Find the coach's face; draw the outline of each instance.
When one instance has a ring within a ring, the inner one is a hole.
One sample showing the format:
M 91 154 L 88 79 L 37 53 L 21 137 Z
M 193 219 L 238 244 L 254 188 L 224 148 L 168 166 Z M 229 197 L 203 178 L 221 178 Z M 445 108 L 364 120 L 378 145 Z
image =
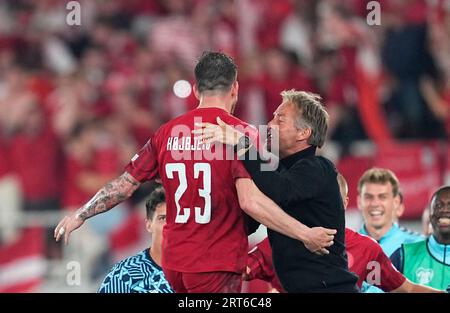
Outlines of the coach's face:
M 269 129 L 267 144 L 269 150 L 273 153 L 277 154 L 277 151 L 273 151 L 277 145 L 275 143 L 278 138 L 279 144 L 279 156 L 282 158 L 290 155 L 298 151 L 299 151 L 298 146 L 299 141 L 302 140 L 302 131 L 297 128 L 296 120 L 299 113 L 294 104 L 290 102 L 283 102 L 273 114 L 273 119 L 268 123 Z

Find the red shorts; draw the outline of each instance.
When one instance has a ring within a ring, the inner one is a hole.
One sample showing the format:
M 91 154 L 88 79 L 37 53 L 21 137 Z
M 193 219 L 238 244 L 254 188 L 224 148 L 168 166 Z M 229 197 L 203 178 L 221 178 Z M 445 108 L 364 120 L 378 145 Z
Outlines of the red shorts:
M 163 269 L 164 273 L 167 280 L 176 293 L 240 293 L 242 284 L 242 275 L 234 272 L 214 272 L 192 273 L 185 273 Z

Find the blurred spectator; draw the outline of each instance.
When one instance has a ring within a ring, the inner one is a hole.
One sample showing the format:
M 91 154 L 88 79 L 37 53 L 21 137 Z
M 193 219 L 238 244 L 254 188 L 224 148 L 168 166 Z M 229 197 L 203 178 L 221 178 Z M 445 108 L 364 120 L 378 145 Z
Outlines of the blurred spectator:
M 313 41 L 314 29 L 317 25 L 316 7 L 318 3 L 317 1 L 297 0 L 292 1 L 294 7 L 290 14 L 282 21 L 280 32 L 280 45 L 283 49 L 295 52 L 297 57 L 304 66 L 309 70 L 316 70 L 311 67 L 313 64 L 314 48 Z
M 65 181 L 63 193 L 63 207 L 67 210 L 75 210 L 89 199 L 96 190 L 92 189 L 91 185 L 96 185 L 95 180 L 95 176 L 101 176 L 95 174 L 95 156 L 97 129 L 94 123 L 86 123 L 77 125 L 68 139 L 65 151 L 66 155 Z M 104 184 L 109 177 L 107 178 L 97 178 Z
M 367 30 L 367 26 L 353 15 L 349 2 L 323 1 L 317 7 L 317 48 L 315 52 L 315 78 L 321 94 L 325 97 L 327 106 L 330 116 L 330 127 L 329 134 L 331 138 L 343 145 L 343 153 L 347 154 L 350 144 L 357 140 L 367 139 L 365 121 L 361 112 L 361 98 L 357 72 L 363 72 L 367 71 L 360 60 L 362 55 L 367 49 L 371 50 L 376 41 L 373 34 Z
M 56 210 L 58 206 L 59 188 L 61 157 L 58 140 L 46 119 L 45 112 L 34 94 L 29 91 L 26 76 L 18 67 L 9 71 L 8 90 L 4 98 L 0 103 L 4 110 L 9 109 L 9 115 L 2 115 L 4 128 L 8 135 L 11 168 L 18 175 L 24 198 L 24 210 L 29 211 Z
M 421 81 L 421 86 L 423 95 L 428 106 L 435 118 L 445 125 L 447 134 L 447 138 L 450 137 L 450 40 L 447 39 L 450 38 L 450 10 L 445 5 L 445 1 L 438 1 L 430 8 L 428 33 L 429 35 L 429 45 L 432 56 L 437 66 L 438 74 L 434 77 L 427 77 Z
M 192 8 L 194 1 L 188 0 L 169 0 L 161 2 L 168 13 L 166 16 L 162 17 L 153 25 L 149 42 L 150 46 L 156 51 L 159 61 L 166 64 L 178 60 L 190 71 L 194 66 L 194 61 L 201 53 L 200 47 L 205 45 L 200 39 L 201 29 L 196 29 L 195 25 L 189 17 L 189 12 Z
M 284 90 L 294 89 L 298 90 L 313 91 L 315 90 L 309 76 L 303 68 L 299 65 L 295 54 L 293 54 L 278 48 L 274 48 L 266 52 L 264 56 L 264 63 L 266 70 L 262 80 L 262 85 L 264 90 L 265 100 L 266 121 L 270 120 L 273 113 L 279 105 L 280 92 Z
M 266 115 L 266 106 L 265 91 L 261 81 L 264 79 L 264 68 L 261 54 L 256 54 L 249 55 L 243 58 L 240 68 L 240 91 L 239 102 L 235 110 L 235 115 L 240 118 L 254 125 L 264 125 L 267 118 Z
M 238 8 L 234 0 L 225 0 L 217 3 L 218 18 L 213 22 L 212 37 L 212 45 L 216 51 L 218 50 L 226 54 L 234 56 L 238 55 L 239 49 L 238 16 L 237 12 Z M 200 6 L 196 6 L 203 12 L 200 14 L 204 15 L 204 8 Z
M 53 210 L 58 209 L 59 186 L 61 161 L 59 146 L 55 136 L 52 131 L 48 126 L 44 126 L 43 115 L 42 111 L 38 105 L 30 102 L 28 108 L 24 112 L 23 120 L 19 122 L 21 124 L 20 129 L 11 139 L 10 149 L 12 168 L 18 175 L 23 189 L 24 199 L 24 209 L 29 211 Z
M 348 66 L 345 61 L 345 59 L 339 51 L 327 50 L 322 50 L 317 52 L 316 57 L 316 71 L 321 74 L 316 77 L 317 87 L 325 98 L 328 112 L 330 116 L 329 131 L 329 135 L 331 139 L 336 141 L 343 145 L 344 149 L 348 149 L 351 143 L 357 140 L 364 140 L 366 137 L 357 107 L 358 99 L 357 90 L 354 79 L 346 73 Z
M 48 121 L 56 134 L 63 141 L 68 138 L 78 121 L 86 119 L 88 116 L 88 103 L 86 98 L 89 97 L 89 90 L 85 89 L 86 84 L 81 78 L 74 75 L 73 75 L 59 77 L 56 81 L 55 89 L 50 93 L 44 102 L 48 116 Z
M 156 129 L 156 122 L 149 108 L 139 104 L 136 96 L 132 91 L 124 90 L 111 95 L 112 106 L 114 111 L 113 114 L 119 123 L 123 123 L 127 126 L 126 132 L 133 135 L 139 146 L 144 144 L 153 133 L 153 130 Z M 167 101 L 165 105 L 168 105 Z
M 287 0 L 272 1 L 270 0 L 260 0 L 258 4 L 260 12 L 260 18 L 259 20 L 257 38 L 258 38 L 259 48 L 263 51 L 265 50 L 279 47 L 280 43 L 280 29 L 283 22 L 286 18 L 292 11 L 292 5 L 291 1 Z
M 127 131 L 121 130 L 122 135 L 115 138 L 111 126 L 98 120 L 90 120 L 77 124 L 67 140 L 65 151 L 66 158 L 63 196 L 62 201 L 63 208 L 69 212 L 77 209 L 94 195 L 100 187 L 104 185 L 120 172 L 125 164 L 129 159 L 132 153 L 121 150 L 124 148 L 122 136 Z M 77 239 L 76 244 L 80 246 L 81 251 L 79 257 L 87 264 L 86 277 L 91 278 L 97 275 L 103 275 L 102 271 L 98 274 L 98 266 L 102 266 L 105 261 L 102 257 L 107 253 L 108 243 L 107 239 L 111 232 L 119 226 L 122 220 L 128 216 L 128 207 L 126 203 L 122 208 L 105 216 L 100 220 L 89 224 L 87 231 L 81 238 Z M 88 246 L 81 244 L 84 242 L 91 242 Z M 128 142 L 134 143 L 133 139 Z M 135 150 L 134 144 L 131 149 Z
M 391 4 L 388 11 L 386 12 L 388 23 L 386 27 L 385 39 L 382 49 L 383 62 L 391 78 L 392 88 L 392 94 L 388 104 L 395 120 L 391 121 L 395 127 L 394 131 L 400 138 L 438 138 L 443 136 L 444 132 L 443 125 L 432 113 L 425 102 L 420 85 L 422 80 L 436 75 L 435 63 L 428 47 L 428 25 L 423 15 L 426 8 L 424 0 L 408 1 L 402 0 Z
M 9 160 L 9 147 L 7 146 L 5 138 L 0 134 L 0 199 L 3 199 L 0 203 L 0 244 L 8 243 L 15 239 L 18 234 L 19 228 L 19 213 L 22 207 L 22 196 L 19 183 L 16 176 L 12 172 Z
M 1 112 L 10 114 L 2 114 L 1 119 L 2 131 L 6 133 L 7 147 L 11 170 L 17 177 L 20 188 L 22 211 L 29 213 L 41 213 L 59 210 L 59 201 L 62 164 L 62 158 L 59 142 L 48 122 L 41 104 L 35 94 L 32 93 L 29 84 L 29 79 L 24 71 L 16 67 L 7 70 L 6 91 L 3 98 L 0 102 Z M 51 229 L 47 227 L 47 256 L 56 257 L 60 254 L 59 245 L 54 243 Z M 12 225 L 14 225 L 18 217 L 10 216 Z M 10 200 L 15 198 L 18 193 L 12 193 Z

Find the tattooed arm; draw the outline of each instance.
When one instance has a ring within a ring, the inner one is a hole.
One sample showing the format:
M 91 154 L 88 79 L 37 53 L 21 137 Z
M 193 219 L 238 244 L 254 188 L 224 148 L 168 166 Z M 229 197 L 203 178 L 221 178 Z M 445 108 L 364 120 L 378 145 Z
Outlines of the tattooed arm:
M 103 213 L 129 198 L 140 185 L 140 182 L 133 178 L 129 173 L 125 172 L 121 176 L 110 182 L 100 189 L 92 199 L 74 213 L 63 218 L 55 229 L 54 236 L 57 242 L 63 234 L 65 243 L 68 244 L 69 237 L 70 233 L 78 228 L 83 224 L 85 220 L 100 213 Z
M 83 221 L 93 216 L 107 211 L 130 197 L 139 186 L 141 184 L 128 173 L 126 172 L 116 179 L 108 183 L 102 188 L 97 193 L 93 198 L 76 212 L 76 216 Z

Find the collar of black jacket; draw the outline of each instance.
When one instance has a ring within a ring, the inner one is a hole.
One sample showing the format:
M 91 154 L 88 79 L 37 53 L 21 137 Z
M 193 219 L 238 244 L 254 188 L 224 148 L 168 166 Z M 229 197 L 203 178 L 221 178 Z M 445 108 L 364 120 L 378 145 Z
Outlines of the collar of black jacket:
M 307 148 L 306 148 L 286 157 L 281 160 L 282 164 L 286 167 L 289 168 L 295 164 L 298 160 L 309 157 L 315 155 L 316 151 L 316 147 L 315 146 L 311 146 Z

